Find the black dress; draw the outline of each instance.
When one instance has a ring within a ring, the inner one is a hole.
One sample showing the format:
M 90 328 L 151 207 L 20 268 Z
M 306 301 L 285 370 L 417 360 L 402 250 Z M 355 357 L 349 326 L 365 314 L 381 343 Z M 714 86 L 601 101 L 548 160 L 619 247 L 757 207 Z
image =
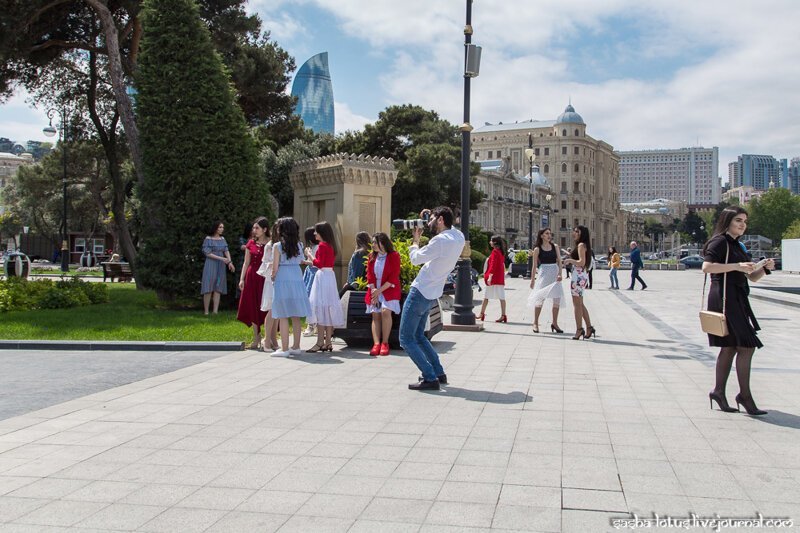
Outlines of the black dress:
M 729 332 L 728 336 L 722 337 L 709 334 L 709 345 L 715 347 L 732 347 L 736 346 L 758 348 L 764 347 L 756 333 L 760 328 L 751 308 L 748 297 L 749 291 L 748 279 L 744 273 L 737 271 L 727 272 L 727 297 L 725 313 Z M 726 233 L 714 236 L 707 244 L 704 260 L 708 262 L 726 264 L 726 250 L 728 254 L 727 264 L 752 261 L 738 241 Z M 711 283 L 708 299 L 708 311 L 723 312 L 723 274 L 711 274 Z

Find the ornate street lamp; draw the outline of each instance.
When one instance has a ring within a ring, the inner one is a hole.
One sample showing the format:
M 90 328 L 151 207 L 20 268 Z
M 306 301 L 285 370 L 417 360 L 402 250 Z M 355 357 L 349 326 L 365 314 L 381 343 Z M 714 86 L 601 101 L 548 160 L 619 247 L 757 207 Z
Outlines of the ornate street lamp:
M 530 277 L 532 273 L 532 257 L 529 252 L 533 249 L 533 208 L 534 178 L 534 167 L 535 155 L 533 145 L 532 133 L 528 133 L 528 147 L 525 151 L 525 155 L 529 162 L 529 173 L 530 183 L 529 198 L 528 245 L 529 255 L 528 260 L 527 277 Z
M 43 129 L 44 136 L 53 137 L 57 132 L 56 128 L 52 125 L 52 118 L 58 113 L 61 121 L 61 134 L 60 139 L 62 151 L 63 169 L 62 183 L 63 189 L 63 207 L 62 230 L 61 259 L 61 272 L 68 272 L 69 268 L 69 240 L 67 228 L 67 151 L 66 142 L 67 140 L 66 107 L 62 106 L 60 111 L 53 109 L 47 110 L 47 116 L 49 120 L 48 126 Z

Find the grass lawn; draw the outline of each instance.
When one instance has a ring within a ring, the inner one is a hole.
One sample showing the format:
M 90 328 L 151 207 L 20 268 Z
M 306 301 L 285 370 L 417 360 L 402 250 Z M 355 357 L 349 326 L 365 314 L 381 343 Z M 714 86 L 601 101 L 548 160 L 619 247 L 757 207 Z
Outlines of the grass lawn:
M 236 312 L 232 310 L 221 311 L 218 315 L 203 316 L 202 308 L 193 310 L 171 310 L 160 304 L 153 291 L 137 291 L 134 284 L 115 284 L 108 284 L 110 303 L 63 309 L 24 311 L 0 313 L 0 338 L 11 340 L 109 340 L 132 341 L 217 341 L 252 342 L 252 330 L 236 320 Z
M 68 276 L 79 276 L 102 277 L 103 273 L 102 269 L 98 271 L 88 271 L 80 272 L 75 268 L 71 268 L 68 272 L 64 273 L 59 270 L 51 270 L 32 267 L 31 270 L 32 275 L 61 276 L 61 275 Z

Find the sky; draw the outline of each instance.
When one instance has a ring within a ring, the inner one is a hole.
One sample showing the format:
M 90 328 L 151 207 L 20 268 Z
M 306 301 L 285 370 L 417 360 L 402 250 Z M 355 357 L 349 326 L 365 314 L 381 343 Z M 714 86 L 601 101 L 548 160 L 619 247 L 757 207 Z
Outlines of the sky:
M 800 50 L 796 36 L 796 22 L 800 17 L 800 3 L 796 0 L 534 0 L 473 0 L 473 43 L 483 47 L 480 76 L 472 80 L 471 123 L 476 127 L 488 123 L 555 119 L 570 101 L 587 123 L 587 133 L 619 150 L 719 146 L 720 175 L 727 180 L 727 164 L 743 153 L 759 153 L 787 159 L 800 156 Z M 389 105 L 411 103 L 433 110 L 456 125 L 463 121 L 463 33 L 466 0 L 249 0 L 248 10 L 259 14 L 274 40 L 293 56 L 298 67 L 313 54 L 328 51 L 333 84 L 337 132 L 361 128 Z M 0 107 L 0 137 L 45 140 L 40 130 L 47 122 L 42 112 L 30 109 L 22 92 Z

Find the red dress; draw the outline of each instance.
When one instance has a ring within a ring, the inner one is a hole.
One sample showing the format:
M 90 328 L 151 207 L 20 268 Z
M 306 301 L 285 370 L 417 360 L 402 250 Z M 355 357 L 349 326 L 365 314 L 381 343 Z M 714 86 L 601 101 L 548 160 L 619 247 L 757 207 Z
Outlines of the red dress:
M 484 278 L 488 278 L 491 273 L 492 276 L 491 285 L 504 285 L 505 263 L 503 254 L 501 250 L 494 248 L 490 254 Z
M 240 321 L 249 326 L 256 325 L 263 325 L 268 312 L 261 311 L 260 306 L 265 278 L 258 274 L 257 272 L 262 262 L 262 258 L 264 250 L 264 245 L 260 245 L 251 239 L 246 243 L 246 247 L 250 254 L 250 262 L 244 278 L 244 287 L 241 292 L 238 309 L 237 318 Z

